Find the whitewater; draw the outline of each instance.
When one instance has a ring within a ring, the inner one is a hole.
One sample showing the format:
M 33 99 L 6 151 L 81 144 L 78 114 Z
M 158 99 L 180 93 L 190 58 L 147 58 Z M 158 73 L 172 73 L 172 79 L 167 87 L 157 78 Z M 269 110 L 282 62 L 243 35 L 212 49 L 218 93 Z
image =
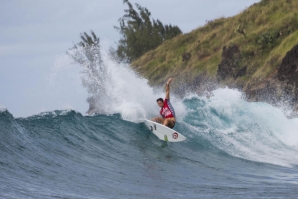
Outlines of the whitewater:
M 153 88 L 148 85 L 148 81 L 138 75 L 126 65 L 118 63 L 109 58 L 108 53 L 102 52 L 105 71 L 93 77 L 89 69 L 82 68 L 79 76 L 87 89 L 91 90 L 96 85 L 101 85 L 96 114 L 88 115 L 72 109 L 47 111 L 25 117 L 14 117 L 10 111 L 2 107 L 0 111 L 0 198 L 297 198 L 298 170 L 298 118 L 288 118 L 283 110 L 263 102 L 248 102 L 243 94 L 237 90 L 226 88 L 219 88 L 204 96 L 191 93 L 183 97 L 172 95 L 171 99 L 177 115 L 177 123 L 174 129 L 186 136 L 187 140 L 180 143 L 170 143 L 166 145 L 150 132 L 140 120 L 155 116 L 159 111 L 155 99 L 164 96 L 163 88 Z M 59 58 L 50 76 L 52 85 L 65 62 L 65 58 Z

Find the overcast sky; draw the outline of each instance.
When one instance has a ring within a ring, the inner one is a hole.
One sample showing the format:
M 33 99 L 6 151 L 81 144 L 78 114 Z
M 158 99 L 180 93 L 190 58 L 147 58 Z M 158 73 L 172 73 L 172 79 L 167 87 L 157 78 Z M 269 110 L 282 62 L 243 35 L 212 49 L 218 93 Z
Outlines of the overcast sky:
M 121 0 L 28 0 L 24 1 L 18 0 L 1 0 L 0 13 L 0 107 L 5 107 L 16 117 L 32 115 L 44 111 L 71 108 L 84 113 L 88 107 L 86 102 L 87 94 L 78 81 L 80 69 L 70 65 L 65 60 L 65 66 L 59 66 L 64 64 L 63 56 L 67 50 L 80 40 L 79 36 L 81 32 L 93 30 L 106 44 L 114 45 L 119 38 L 119 33 L 112 27 L 118 24 L 117 20 L 123 15 L 126 7 Z M 154 19 L 159 19 L 165 24 L 177 25 L 186 33 L 205 24 L 206 20 L 210 20 L 221 17 L 228 17 L 237 14 L 260 0 L 146 0 L 131 0 L 132 3 L 138 3 L 149 9 Z

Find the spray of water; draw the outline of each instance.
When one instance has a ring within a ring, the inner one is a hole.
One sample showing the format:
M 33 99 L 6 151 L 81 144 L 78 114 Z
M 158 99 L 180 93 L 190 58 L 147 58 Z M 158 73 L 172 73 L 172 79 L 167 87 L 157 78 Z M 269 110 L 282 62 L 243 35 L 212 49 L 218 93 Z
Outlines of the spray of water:
M 79 47 L 68 52 L 72 57 L 79 57 L 80 62 L 79 63 L 82 67 L 81 75 L 83 86 L 86 87 L 89 95 L 88 100 L 90 106 L 87 114 L 99 113 L 102 114 L 111 114 L 120 113 L 123 119 L 131 121 L 138 121 L 160 114 L 155 100 L 160 97 L 164 97 L 166 93 L 161 89 L 154 89 L 148 85 L 147 80 L 137 75 L 127 64 L 119 63 L 111 58 L 111 57 L 107 51 L 101 50 L 94 45 L 90 51 L 93 56 L 92 58 L 85 56 L 91 53 L 86 53 L 86 49 L 82 47 Z M 183 103 L 179 99 L 172 95 L 171 100 L 181 119 L 185 113 L 185 109 Z
M 207 139 L 215 146 L 231 155 L 242 158 L 254 161 L 263 162 L 286 166 L 298 165 L 298 159 L 297 155 L 298 149 L 298 119 L 288 119 L 281 110 L 266 103 L 254 103 L 245 101 L 241 92 L 227 88 L 214 90 L 210 99 L 196 96 L 190 96 L 184 100 L 194 100 L 200 102 L 198 106 L 189 106 L 188 115 L 186 118 L 186 125 L 193 133 L 193 137 L 202 136 Z

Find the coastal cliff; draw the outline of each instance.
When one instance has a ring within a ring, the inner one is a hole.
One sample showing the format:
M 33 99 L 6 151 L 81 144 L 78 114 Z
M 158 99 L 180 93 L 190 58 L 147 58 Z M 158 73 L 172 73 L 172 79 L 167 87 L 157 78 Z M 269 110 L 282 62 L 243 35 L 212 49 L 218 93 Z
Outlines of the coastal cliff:
M 242 90 L 250 101 L 265 101 L 271 103 L 277 103 L 282 101 L 297 109 L 298 105 L 298 87 L 297 89 L 298 78 L 298 1 L 292 0 L 264 0 L 251 6 L 236 16 L 228 18 L 222 18 L 210 21 L 207 21 L 206 25 L 186 34 L 180 35 L 172 39 L 165 42 L 155 49 L 150 51 L 131 64 L 132 68 L 149 80 L 149 83 L 154 86 L 162 85 L 168 77 L 175 77 L 177 86 L 175 92 L 180 93 L 189 90 L 200 93 L 204 90 L 209 90 L 215 87 L 226 86 Z

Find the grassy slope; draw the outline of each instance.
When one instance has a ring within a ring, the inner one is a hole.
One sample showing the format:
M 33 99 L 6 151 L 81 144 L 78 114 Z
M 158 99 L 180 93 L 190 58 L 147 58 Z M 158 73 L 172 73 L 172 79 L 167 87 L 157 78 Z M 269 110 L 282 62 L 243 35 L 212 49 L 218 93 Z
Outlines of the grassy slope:
M 140 74 L 149 79 L 150 84 L 154 85 L 158 85 L 162 83 L 169 77 L 175 77 L 187 83 L 189 83 L 201 75 L 206 75 L 212 78 L 216 77 L 218 65 L 221 61 L 222 47 L 235 44 L 240 47 L 242 59 L 238 67 L 248 66 L 246 75 L 236 80 L 237 82 L 248 83 L 257 79 L 262 79 L 271 76 L 280 64 L 282 59 L 288 51 L 298 43 L 298 0 L 263 0 L 259 3 L 255 4 L 236 16 L 229 18 L 222 18 L 209 22 L 204 26 L 185 34 L 176 37 L 171 40 L 165 42 L 156 49 L 149 52 L 144 55 L 139 59 L 132 63 L 132 67 L 137 70 Z M 270 41 L 264 41 L 262 46 L 258 42 L 263 34 L 270 34 L 274 34 L 274 41 L 272 46 Z M 185 51 L 191 53 L 191 59 L 185 62 L 182 61 L 182 55 Z M 235 31 L 239 26 L 245 31 L 247 37 Z

